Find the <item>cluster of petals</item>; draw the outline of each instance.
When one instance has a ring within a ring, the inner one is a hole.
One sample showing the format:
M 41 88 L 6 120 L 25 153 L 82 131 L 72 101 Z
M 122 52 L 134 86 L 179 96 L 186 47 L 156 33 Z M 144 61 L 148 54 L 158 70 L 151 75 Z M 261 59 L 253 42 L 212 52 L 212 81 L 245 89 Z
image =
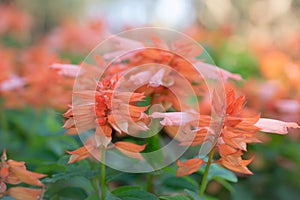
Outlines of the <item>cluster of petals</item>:
M 128 142 L 122 141 L 111 143 L 112 139 L 112 130 L 114 130 L 120 134 L 127 134 L 133 126 L 140 130 L 147 130 L 146 124 L 148 120 L 148 116 L 144 113 L 147 107 L 140 107 L 135 105 L 136 102 L 143 100 L 144 94 L 140 93 L 118 92 L 114 92 L 114 89 L 118 81 L 118 76 L 108 80 L 103 80 L 99 82 L 96 91 L 83 91 L 76 94 L 87 103 L 73 106 L 63 115 L 69 119 L 64 123 L 64 128 L 68 129 L 67 134 L 77 134 L 88 130 L 95 129 L 95 133 L 87 139 L 84 145 L 78 149 L 73 151 L 67 151 L 71 156 L 68 163 L 76 162 L 91 157 L 100 161 L 103 150 L 107 150 L 115 148 L 125 155 L 136 159 L 144 160 L 144 159 L 139 152 L 143 151 L 146 145 L 139 145 Z M 122 121 L 115 121 L 116 116 L 122 118 Z M 116 109 L 112 107 L 113 100 L 117 106 Z
M 194 66 L 202 70 L 204 76 L 210 79 L 220 79 L 224 81 L 228 79 L 241 80 L 240 76 L 214 66 L 195 59 L 201 52 L 181 40 L 169 45 L 159 38 L 153 37 L 152 42 L 156 48 L 148 48 L 141 42 L 118 37 L 112 37 L 120 50 L 106 54 L 101 57 L 95 57 L 96 63 L 103 65 L 111 59 L 117 56 L 121 57 L 110 64 L 105 73 L 105 77 L 114 77 L 116 73 L 121 75 L 124 84 L 139 86 L 134 93 L 121 92 L 113 90 L 118 82 L 117 78 L 99 81 L 96 91 L 85 91 L 73 94 L 82 98 L 84 103 L 73 107 L 63 115 L 68 118 L 64 126 L 70 134 L 78 134 L 76 127 L 80 127 L 81 131 L 96 129 L 95 134 L 86 141 L 85 145 L 77 150 L 68 152 L 72 155 L 69 162 L 73 162 L 84 159 L 92 155 L 94 158 L 101 159 L 101 149 L 115 148 L 127 156 L 143 159 L 140 154 L 135 154 L 143 150 L 145 146 L 136 146 L 122 142 L 111 144 L 112 129 L 121 134 L 134 132 L 131 127 L 135 127 L 139 130 L 147 130 L 147 122 L 149 117 L 153 119 L 162 119 L 161 123 L 169 134 L 179 140 L 181 145 L 201 145 L 207 142 L 211 142 L 212 146 L 218 150 L 220 158 L 214 162 L 219 163 L 230 170 L 240 173 L 249 174 L 253 173 L 246 167 L 253 159 L 243 160 L 242 156 L 247 149 L 247 144 L 260 142 L 256 135 L 258 131 L 282 134 L 286 134 L 289 128 L 299 128 L 296 123 L 263 118 L 260 118 L 260 114 L 249 116 L 244 110 L 246 96 L 237 97 L 233 89 L 226 86 L 225 108 L 216 94 L 213 98 L 212 106 L 221 118 L 221 130 L 216 133 L 211 130 L 211 116 L 201 115 L 195 111 L 181 112 L 182 106 L 186 109 L 187 105 L 179 105 L 178 100 L 169 88 L 178 91 L 182 91 L 182 83 L 174 73 L 173 69 L 191 83 L 197 96 L 203 96 L 207 91 L 201 86 L 203 79 Z M 135 102 L 142 101 L 145 96 L 151 96 L 151 104 L 161 103 L 166 111 L 171 107 L 179 112 L 155 112 L 148 116 L 144 113 L 148 108 L 136 106 Z M 197 158 L 183 162 L 178 161 L 178 175 L 183 176 L 197 171 L 205 161 Z M 53 68 L 58 69 L 60 74 L 73 77 L 80 72 L 78 66 L 54 64 Z M 134 66 L 141 66 L 150 63 L 156 63 L 169 66 L 169 68 L 154 67 L 143 70 L 133 71 L 130 76 L 122 74 Z M 177 135 L 172 133 L 177 131 L 179 126 L 184 126 L 182 132 Z M 187 55 L 189 62 L 181 57 L 181 53 Z M 170 53 L 179 51 L 178 55 Z M 134 52 L 126 53 L 133 48 Z M 122 56 L 127 62 L 122 62 Z
M 220 158 L 214 161 L 235 172 L 246 174 L 253 174 L 246 166 L 251 162 L 253 158 L 246 160 L 242 160 L 243 152 L 247 151 L 247 143 L 256 143 L 260 142 L 256 134 L 259 131 L 271 133 L 284 134 L 288 134 L 288 128 L 299 128 L 298 124 L 291 122 L 285 122 L 278 120 L 264 118 L 260 118 L 260 114 L 253 116 L 246 116 L 247 114 L 244 110 L 245 96 L 236 97 L 235 91 L 231 88 L 226 88 L 226 107 L 221 132 L 213 134 L 217 134 L 216 141 L 209 141 L 210 128 L 211 118 L 210 116 L 200 115 L 198 120 L 196 117 L 194 113 L 182 113 L 178 112 L 162 113 L 153 113 L 150 117 L 157 118 L 162 118 L 161 124 L 172 127 L 187 125 L 186 126 L 195 124 L 196 119 L 199 127 L 191 129 L 187 132 L 185 128 L 184 133 L 181 133 L 175 138 L 179 140 L 181 145 L 190 145 L 194 146 L 201 145 L 208 141 L 215 144 L 214 148 L 217 148 Z M 178 161 L 177 163 L 178 167 L 177 176 L 184 176 L 192 173 L 198 171 L 201 166 L 205 161 L 199 158 L 193 158 L 184 162 Z M 178 129 L 168 129 L 166 130 L 173 131 Z
M 25 162 L 20 162 L 12 160 L 7 160 L 6 152 L 5 149 L 1 158 L 0 169 L 0 198 L 7 195 L 12 197 L 18 200 L 34 200 L 41 199 L 44 189 L 30 188 L 18 185 L 25 183 L 33 186 L 44 187 L 43 183 L 39 180 L 47 175 L 41 174 L 29 171 L 26 169 Z M 7 188 L 9 184 L 11 187 Z

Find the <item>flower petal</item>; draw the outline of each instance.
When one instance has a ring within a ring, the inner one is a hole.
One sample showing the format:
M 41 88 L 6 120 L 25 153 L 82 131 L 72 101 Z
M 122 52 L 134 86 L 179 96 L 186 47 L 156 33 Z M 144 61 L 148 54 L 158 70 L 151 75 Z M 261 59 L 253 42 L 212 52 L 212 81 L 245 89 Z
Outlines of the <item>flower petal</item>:
M 259 131 L 265 132 L 281 134 L 287 134 L 288 132 L 288 128 L 300 128 L 298 124 L 293 122 L 285 122 L 278 120 L 264 118 L 260 118 L 256 124 L 254 125 L 262 130 Z
M 98 147 L 103 145 L 106 148 L 111 141 L 112 139 L 111 135 L 112 131 L 112 130 L 109 126 L 105 125 L 107 126 L 103 126 L 96 128 L 95 137 L 96 146 Z
M 28 184 L 33 185 L 39 186 L 43 186 L 43 185 L 39 179 L 44 177 L 48 175 L 42 174 L 41 174 L 33 172 L 26 170 L 26 168 L 27 167 L 23 166 L 14 165 L 19 163 L 12 160 L 9 160 L 8 163 L 9 166 L 11 171 L 15 176 L 17 178 L 21 181 Z
M 59 75 L 61 75 L 71 77 L 76 77 L 78 74 L 80 70 L 80 67 L 77 65 L 69 64 L 65 64 L 55 63 L 51 65 L 50 68 L 53 69 L 57 70 Z
M 197 113 L 187 112 L 167 112 L 169 113 L 154 112 L 149 116 L 155 119 L 158 118 L 163 118 L 163 119 L 160 123 L 165 126 L 180 126 L 184 125 L 193 121 L 196 121 L 198 118 L 199 117 Z
M 204 162 L 204 161 L 199 158 L 195 158 L 188 160 L 184 162 L 181 162 L 179 159 L 176 164 L 177 164 L 178 168 L 176 174 L 177 176 L 182 177 L 180 176 L 185 176 L 193 173 L 199 170 L 199 169 Z
M 42 189 L 37 189 L 22 187 L 13 187 L 8 189 L 7 194 L 8 195 L 16 199 L 17 200 L 35 200 L 40 199 L 41 196 L 43 191 Z
M 5 192 L 7 188 L 6 184 L 4 182 L 0 182 L 0 194 Z
M 139 152 L 143 151 L 145 149 L 146 145 L 147 144 L 142 145 L 132 144 L 134 143 L 120 141 L 115 143 L 115 147 L 122 153 L 130 157 L 139 159 L 143 161 L 144 160 L 145 160 Z

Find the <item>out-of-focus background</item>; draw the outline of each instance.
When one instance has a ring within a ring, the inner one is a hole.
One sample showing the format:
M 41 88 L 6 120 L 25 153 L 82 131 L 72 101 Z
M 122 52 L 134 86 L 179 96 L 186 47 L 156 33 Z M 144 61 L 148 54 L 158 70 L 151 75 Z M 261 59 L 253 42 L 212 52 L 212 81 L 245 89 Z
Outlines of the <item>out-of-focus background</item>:
M 49 66 L 55 62 L 79 64 L 92 49 L 109 35 L 135 27 L 156 26 L 174 29 L 187 34 L 204 46 L 218 66 L 242 75 L 244 79 L 237 87 L 247 95 L 248 106 L 265 116 L 300 123 L 300 1 L 296 0 L 133 0 L 54 0 L 50 1 L 32 0 L 0 0 L 0 92 L 1 126 L 0 152 L 5 146 L 12 157 L 32 163 L 30 167 L 40 172 L 48 172 L 45 166 L 57 161 L 64 153 L 65 149 L 73 149 L 78 141 L 63 134 L 61 113 L 66 110 L 71 100 L 72 80 L 64 79 L 49 71 Z M 300 199 L 300 138 L 299 131 L 294 131 L 287 137 L 268 135 L 262 135 L 263 145 L 254 145 L 249 148 L 256 158 L 250 167 L 255 175 L 239 178 L 239 182 L 226 188 L 215 182 L 208 185 L 208 193 L 221 199 L 279 199 Z

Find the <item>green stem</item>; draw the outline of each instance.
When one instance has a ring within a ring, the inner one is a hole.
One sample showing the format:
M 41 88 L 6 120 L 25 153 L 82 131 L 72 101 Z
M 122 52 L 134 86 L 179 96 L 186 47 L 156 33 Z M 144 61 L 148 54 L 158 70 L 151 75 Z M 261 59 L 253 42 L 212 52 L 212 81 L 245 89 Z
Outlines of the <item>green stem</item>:
M 102 151 L 102 156 L 101 171 L 101 196 L 102 198 L 100 199 L 105 200 L 106 194 L 106 173 L 105 171 L 106 169 L 105 163 L 106 159 L 105 161 L 106 157 L 105 159 L 106 153 L 105 148 L 103 148 Z
M 3 140 L 1 140 L 1 142 L 0 147 L 5 148 L 5 146 L 4 145 L 8 143 L 9 134 L 8 131 L 8 124 L 5 114 L 5 112 L 2 100 L 0 98 L 0 121 L 3 132 L 2 135 L 3 133 Z M 1 152 L 2 150 L 2 149 L 0 150 Z M 3 141 L 3 145 L 2 143 Z
M 151 173 L 150 172 L 147 176 L 147 181 L 146 190 L 149 192 L 154 193 L 154 185 L 153 187 L 154 175 Z
M 214 157 L 215 148 L 214 148 L 210 151 L 209 156 L 209 158 L 207 163 L 206 166 L 204 174 L 201 182 L 200 191 L 200 196 L 201 198 L 204 194 L 205 188 L 206 190 L 207 183 L 207 179 L 211 163 L 212 163 L 213 155 Z

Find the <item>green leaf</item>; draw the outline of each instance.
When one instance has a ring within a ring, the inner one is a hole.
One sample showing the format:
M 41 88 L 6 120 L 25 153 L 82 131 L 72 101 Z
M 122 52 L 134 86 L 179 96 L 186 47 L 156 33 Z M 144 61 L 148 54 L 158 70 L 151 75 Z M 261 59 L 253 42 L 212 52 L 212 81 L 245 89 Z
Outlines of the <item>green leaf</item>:
M 89 195 L 93 195 L 94 191 L 92 186 L 89 180 L 84 177 L 80 177 L 78 176 L 76 177 L 71 177 L 68 179 L 61 179 L 57 181 L 54 183 L 47 183 L 47 190 L 45 194 L 45 199 L 49 199 L 53 200 L 60 199 L 65 199 L 65 198 L 69 199 L 84 199 L 88 197 Z M 74 190 L 78 190 L 79 191 L 74 191 Z M 75 197 L 73 198 L 73 194 Z M 63 197 L 65 197 L 64 198 L 60 198 Z
M 214 179 L 217 181 L 226 188 L 226 189 L 232 193 L 233 191 L 234 193 L 234 188 L 230 183 L 223 179 L 219 178 L 216 178 L 218 179 Z
M 179 195 L 175 196 L 160 196 L 159 199 L 162 200 L 190 200 L 190 198 L 186 196 L 182 195 Z
M 159 167 L 160 166 L 162 166 L 165 161 L 165 158 L 162 151 L 160 143 L 161 137 L 159 134 L 155 134 L 155 135 L 147 139 L 147 145 L 144 151 L 145 152 L 155 152 L 155 154 L 145 154 L 144 157 L 149 164 L 155 169 Z
M 107 167 L 106 172 L 106 181 L 109 182 L 114 181 L 112 180 L 117 180 L 123 173 L 117 170 Z
M 66 167 L 61 165 L 55 164 L 46 164 L 38 166 L 35 170 L 35 172 L 42 173 L 51 174 L 49 173 L 56 172 L 64 172 L 66 169 Z
M 123 187 L 119 187 L 112 191 L 114 192 L 111 193 L 116 194 L 122 193 L 129 190 L 142 190 L 142 187 L 138 186 L 121 186 Z
M 184 190 L 192 200 L 203 200 L 205 199 L 201 197 L 196 193 L 190 190 L 186 189 Z
M 121 200 L 121 199 L 114 195 L 108 190 L 106 192 L 106 198 L 104 199 L 109 200 Z
M 70 164 L 66 164 L 67 160 L 67 156 L 65 156 L 61 158 L 57 163 L 58 166 L 65 166 L 66 168 L 66 170 L 60 173 L 55 173 L 57 174 L 52 175 L 52 177 L 45 178 L 43 181 L 45 183 L 55 183 L 60 180 L 68 180 L 75 177 L 84 177 L 88 179 L 92 179 L 94 177 L 99 174 L 100 170 L 99 168 L 95 169 L 96 170 L 91 169 L 87 162 L 83 161 L 78 163 Z
M 141 187 L 135 186 L 125 186 L 118 188 L 113 191 L 112 190 L 112 194 L 119 198 L 123 200 L 138 200 L 142 199 L 153 200 L 159 200 L 156 196 L 148 192 L 142 190 Z
M 197 192 L 199 187 L 199 186 L 192 178 L 188 177 L 177 177 L 173 176 L 165 179 L 161 182 L 161 189 L 164 190 L 171 192 L 176 192 L 181 191 L 185 189 L 186 189 Z
M 204 195 L 204 200 L 217 200 L 219 199 L 208 195 Z
M 99 172 L 99 170 L 95 170 L 93 171 L 86 169 L 88 170 L 80 171 L 72 171 L 68 172 L 60 173 L 54 175 L 50 178 L 45 178 L 43 182 L 48 183 L 54 183 L 59 180 L 65 179 L 65 180 L 70 178 L 78 176 L 82 176 L 87 178 L 90 179 L 97 175 Z
M 85 200 L 99 200 L 99 196 L 96 194 L 94 194 L 84 199 Z
M 57 194 L 60 196 L 72 199 L 73 200 L 80 200 L 84 199 L 88 196 L 86 192 L 81 188 L 75 187 L 66 187 L 68 188 L 64 188 L 60 190 Z
M 217 164 L 213 164 L 210 166 L 210 170 L 208 176 L 208 180 L 216 180 L 223 179 L 232 182 L 237 182 L 237 176 L 231 171 L 224 168 Z

